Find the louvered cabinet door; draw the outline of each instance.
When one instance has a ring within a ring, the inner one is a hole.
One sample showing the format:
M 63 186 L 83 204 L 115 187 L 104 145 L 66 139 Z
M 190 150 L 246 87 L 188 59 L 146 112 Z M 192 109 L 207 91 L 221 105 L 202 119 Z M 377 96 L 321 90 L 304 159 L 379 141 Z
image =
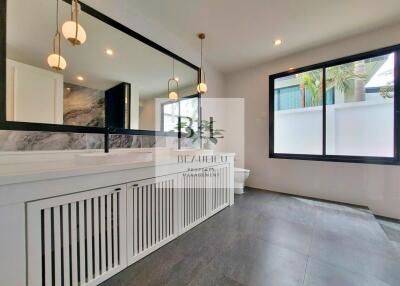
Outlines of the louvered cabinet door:
M 219 165 L 211 168 L 206 177 L 207 182 L 208 200 L 210 215 L 212 215 L 218 212 L 228 206 L 230 202 L 230 175 L 229 164 L 222 164 L 224 165 Z
M 208 196 L 207 192 L 208 192 L 206 184 L 207 180 L 205 176 L 201 176 L 201 172 L 189 172 L 191 171 L 179 174 L 179 187 L 180 209 L 180 232 L 182 233 L 187 231 L 201 222 L 209 216 Z
M 66 285 L 70 286 L 83 285 L 96 285 L 118 272 L 126 266 L 126 185 L 99 189 L 63 196 L 27 203 L 27 240 L 28 262 L 28 286 L 51 286 Z
M 168 175 L 136 182 L 128 184 L 127 195 L 127 236 L 128 264 L 132 264 L 170 241 L 176 237 L 178 233 L 177 226 L 177 204 L 176 175 Z

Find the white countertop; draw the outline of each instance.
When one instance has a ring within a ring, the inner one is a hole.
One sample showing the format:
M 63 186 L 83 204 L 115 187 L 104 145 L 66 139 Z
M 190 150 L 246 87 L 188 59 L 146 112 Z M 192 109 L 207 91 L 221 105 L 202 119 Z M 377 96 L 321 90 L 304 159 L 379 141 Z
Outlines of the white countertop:
M 108 157 L 102 157 L 100 152 L 67 152 L 39 152 L 33 153 L 21 152 L 0 154 L 0 186 L 37 181 L 48 180 L 101 173 L 114 172 L 131 169 L 153 167 L 179 164 L 178 157 L 176 152 L 171 154 L 171 150 L 160 150 L 152 151 L 152 159 L 143 160 L 143 153 L 149 153 L 149 149 L 135 150 L 124 150 L 114 151 L 117 156 L 117 158 L 112 155 Z M 211 155 L 233 157 L 234 153 L 214 153 Z M 185 155 L 191 155 L 190 151 L 181 153 Z M 87 156 L 82 156 L 82 154 L 94 154 Z M 193 153 L 196 157 L 200 153 Z

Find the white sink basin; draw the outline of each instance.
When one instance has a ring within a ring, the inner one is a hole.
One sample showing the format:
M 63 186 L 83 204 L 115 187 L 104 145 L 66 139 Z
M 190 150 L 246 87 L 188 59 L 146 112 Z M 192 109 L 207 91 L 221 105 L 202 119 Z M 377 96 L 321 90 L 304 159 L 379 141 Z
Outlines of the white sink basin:
M 213 150 L 205 149 L 183 149 L 177 150 L 177 149 L 172 151 L 174 155 L 190 156 L 206 155 L 213 155 L 214 153 L 214 151 Z
M 112 151 L 109 153 L 96 152 L 90 153 L 83 153 L 76 155 L 75 159 L 81 162 L 87 163 L 100 164 L 105 164 L 109 163 L 111 164 L 126 163 L 149 162 L 154 160 L 153 152 L 147 151 L 149 152 L 126 151 Z

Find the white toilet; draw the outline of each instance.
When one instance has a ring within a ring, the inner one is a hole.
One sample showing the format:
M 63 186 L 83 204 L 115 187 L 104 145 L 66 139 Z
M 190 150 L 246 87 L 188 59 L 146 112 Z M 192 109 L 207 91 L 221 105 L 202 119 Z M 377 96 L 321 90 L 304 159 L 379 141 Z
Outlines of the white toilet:
M 239 168 L 235 168 L 234 181 L 235 181 L 234 185 L 235 191 L 234 189 L 235 194 L 243 194 L 244 192 L 244 184 L 246 180 L 249 176 L 250 172 L 250 170 Z

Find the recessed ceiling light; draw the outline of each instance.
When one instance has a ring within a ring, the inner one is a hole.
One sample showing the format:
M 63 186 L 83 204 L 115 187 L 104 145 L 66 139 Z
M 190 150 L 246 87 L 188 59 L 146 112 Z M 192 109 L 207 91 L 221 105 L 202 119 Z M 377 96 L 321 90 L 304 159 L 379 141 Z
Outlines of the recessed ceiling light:
M 278 46 L 282 44 L 282 40 L 281 39 L 277 39 L 274 41 L 274 45 L 277 46 Z
M 82 81 L 85 79 L 81 76 L 77 76 L 77 80 Z
M 105 51 L 107 55 L 112 56 L 114 53 L 112 49 L 106 49 L 106 51 Z

